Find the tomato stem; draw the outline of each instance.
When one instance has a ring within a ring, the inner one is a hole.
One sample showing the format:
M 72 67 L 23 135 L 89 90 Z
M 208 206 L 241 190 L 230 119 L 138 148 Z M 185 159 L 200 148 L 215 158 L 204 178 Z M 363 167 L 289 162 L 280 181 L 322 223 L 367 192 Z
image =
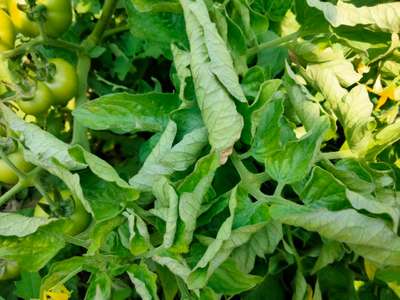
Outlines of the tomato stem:
M 122 32 L 127 31 L 130 29 L 129 25 L 125 24 L 105 31 L 102 38 L 104 39 L 105 38 Z
M 86 53 L 81 53 L 78 57 L 77 71 L 78 79 L 78 94 L 76 98 L 76 106 L 78 107 L 88 101 L 87 94 L 87 81 L 91 63 L 91 59 L 88 54 L 101 40 L 116 7 L 118 0 L 106 0 L 103 7 L 102 13 L 91 34 L 82 42 L 81 47 L 85 49 Z M 89 146 L 88 138 L 86 132 L 86 128 L 75 119 L 74 118 L 73 131 L 73 135 L 71 144 L 78 144 L 88 150 Z
M 16 167 L 15 165 L 8 157 L 2 149 L 0 149 L 0 156 L 3 161 L 9 166 L 18 177 L 21 181 L 21 179 L 26 179 L 27 177 L 27 175 Z
M 358 156 L 350 150 L 342 150 L 340 151 L 330 152 L 320 153 L 319 157 L 321 161 L 322 160 L 333 160 L 351 158 L 355 158 Z
M 112 16 L 116 7 L 118 0 L 105 0 L 105 1 L 100 18 L 96 24 L 93 30 L 89 36 L 88 35 L 87 41 L 89 41 L 94 45 L 98 44 L 101 40 L 105 32 L 108 25 L 108 23 Z
M 78 52 L 82 51 L 83 48 L 80 45 L 73 43 L 61 40 L 52 39 L 47 37 L 43 39 L 42 35 L 37 37 L 32 39 L 28 42 L 21 45 L 11 50 L 5 51 L 0 53 L 0 57 L 1 56 L 5 58 L 11 58 L 23 54 L 27 52 L 31 49 L 39 45 L 44 45 L 51 46 L 59 48 L 67 49 L 71 51 Z
M 13 196 L 23 190 L 26 186 L 23 181 L 20 181 L 16 184 L 5 193 L 4 194 L 0 196 L 0 206 L 1 206 L 11 199 Z
M 255 55 L 262 50 L 266 49 L 271 48 L 277 47 L 297 39 L 298 38 L 305 34 L 299 31 L 298 31 L 288 35 L 263 43 L 251 48 L 247 50 L 247 56 L 250 56 Z
M 91 58 L 85 54 L 81 53 L 78 58 L 77 70 L 78 82 L 78 93 L 76 99 L 76 106 L 78 107 L 84 103 L 88 101 L 86 93 L 87 89 L 87 80 L 91 64 Z M 72 139 L 71 144 L 77 144 L 81 145 L 85 149 L 89 150 L 89 143 L 85 127 L 74 118 L 73 125 L 73 135 Z

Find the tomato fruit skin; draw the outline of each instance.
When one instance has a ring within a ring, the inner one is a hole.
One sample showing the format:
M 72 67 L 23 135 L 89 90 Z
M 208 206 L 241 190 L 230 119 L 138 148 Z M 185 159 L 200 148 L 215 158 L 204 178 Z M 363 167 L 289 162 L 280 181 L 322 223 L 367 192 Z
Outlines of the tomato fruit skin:
M 16 34 L 15 29 L 10 17 L 8 15 L 4 10 L 0 9 L 0 51 L 10 50 L 10 49 L 14 48 L 15 38 Z
M 0 260 L 0 270 L 2 270 L 4 271 L 0 273 L 0 281 L 4 281 L 6 280 L 13 279 L 19 276 L 20 272 L 20 269 L 18 263 L 14 261 L 4 260 Z
M 63 230 L 65 234 L 72 236 L 79 234 L 87 228 L 91 220 L 90 214 L 86 212 L 85 208 L 83 206 L 79 200 L 72 198 L 70 191 L 61 191 L 61 196 L 64 200 L 68 200 L 74 201 L 74 211 L 71 215 L 66 218 Z M 39 204 L 36 204 L 34 211 L 34 216 L 37 217 L 49 218 L 48 213 L 43 210 Z M 39 203 L 48 204 L 47 200 L 44 197 L 39 200 Z M 50 198 L 54 197 L 54 193 L 49 193 Z
M 51 81 L 47 81 L 46 83 L 53 95 L 53 104 L 58 105 L 64 105 L 71 99 L 76 95 L 78 87 L 78 80 L 76 72 L 74 67 L 68 62 L 63 59 L 59 58 L 53 58 L 48 60 L 55 65 L 56 71 L 54 76 Z
M 57 37 L 66 31 L 72 23 L 72 8 L 70 0 L 36 0 L 37 5 L 42 5 L 46 7 L 46 21 L 44 24 L 44 29 L 47 34 L 52 37 Z M 17 5 L 19 0 L 9 0 L 8 5 L 10 15 L 13 22 L 18 31 L 28 36 L 35 36 L 39 35 L 39 25 L 28 18 L 25 12 L 21 11 Z
M 0 160 L 0 182 L 2 182 L 8 184 L 16 184 L 18 181 L 18 177 L 15 173 L 4 160 Z M 8 155 L 9 160 L 20 170 L 24 172 L 27 172 L 33 169 L 34 166 L 26 161 L 25 160 L 22 151 L 17 151 Z
M 33 115 L 37 115 L 47 111 L 51 105 L 53 96 L 49 88 L 43 83 L 39 81 L 36 88 L 35 94 L 33 98 L 26 101 L 24 100 L 18 100 L 17 103 L 21 110 L 28 114 Z

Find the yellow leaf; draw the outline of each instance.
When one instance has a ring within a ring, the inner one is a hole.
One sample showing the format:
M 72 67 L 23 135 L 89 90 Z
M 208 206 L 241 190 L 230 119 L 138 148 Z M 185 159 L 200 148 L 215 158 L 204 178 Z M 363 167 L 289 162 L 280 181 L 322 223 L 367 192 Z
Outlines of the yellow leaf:
M 365 259 L 364 260 L 364 268 L 369 280 L 373 281 L 372 280 L 374 279 L 377 268 L 377 266 L 371 262 Z

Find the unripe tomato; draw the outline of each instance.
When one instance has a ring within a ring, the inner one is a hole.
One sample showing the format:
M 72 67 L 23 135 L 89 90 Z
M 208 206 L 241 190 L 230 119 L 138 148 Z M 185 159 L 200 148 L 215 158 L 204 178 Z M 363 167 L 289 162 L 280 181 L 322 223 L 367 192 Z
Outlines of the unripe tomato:
M 44 24 L 44 29 L 47 34 L 52 37 L 57 37 L 66 31 L 72 22 L 72 9 L 70 0 L 37 0 L 36 5 L 42 5 L 46 7 L 46 20 Z M 17 7 L 18 0 L 9 0 L 8 7 L 11 18 L 17 30 L 27 36 L 37 36 L 39 33 L 39 25 L 28 18 L 25 12 L 24 12 Z
M 13 279 L 19 276 L 20 271 L 18 263 L 14 261 L 0 259 L 0 281 L 4 281 L 6 280 Z
M 13 23 L 8 15 L 4 10 L 0 9 L 0 51 L 10 50 L 10 49 L 14 48 L 15 38 L 16 35 Z
M 69 191 L 61 191 L 61 196 L 63 200 L 68 201 L 73 201 L 72 205 L 73 207 L 73 212 L 71 215 L 67 216 L 65 221 L 64 228 L 64 233 L 72 236 L 76 235 L 85 230 L 88 226 L 90 222 L 90 214 L 86 212 L 85 208 L 83 206 L 79 200 L 73 198 Z M 34 216 L 37 217 L 50 218 L 49 214 L 43 210 L 41 206 L 37 204 L 34 210 Z M 39 200 L 39 203 L 44 204 L 48 204 L 47 200 L 44 197 Z M 49 197 L 52 198 L 54 197 L 54 193 L 49 193 Z
M 68 62 L 63 59 L 59 58 L 49 59 L 49 62 L 55 64 L 56 72 L 54 76 L 51 81 L 46 82 L 53 95 L 53 104 L 65 105 L 68 101 L 76 95 L 78 87 L 78 81 L 76 72 L 74 67 Z
M 51 105 L 53 96 L 49 88 L 42 82 L 38 81 L 37 84 L 35 93 L 33 98 L 28 100 L 18 100 L 17 103 L 21 110 L 27 114 L 36 115 L 47 111 Z
M 18 177 L 13 170 L 4 160 L 0 159 L 0 182 L 1 182 L 9 184 L 16 184 L 18 181 Z M 23 172 L 27 172 L 33 169 L 34 166 L 26 161 L 25 160 L 22 151 L 17 151 L 8 155 L 9 160 L 20 170 Z

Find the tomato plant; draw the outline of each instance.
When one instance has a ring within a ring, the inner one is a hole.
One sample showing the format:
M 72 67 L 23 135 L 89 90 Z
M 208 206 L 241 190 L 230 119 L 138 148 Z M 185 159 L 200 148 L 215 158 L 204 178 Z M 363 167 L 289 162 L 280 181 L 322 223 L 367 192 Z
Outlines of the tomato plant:
M 400 113 L 400 18 L 400 4 L 393 1 L 245 0 L 9 0 L 8 7 L 1 6 L 0 53 L 0 275 L 14 264 L 20 268 L 0 282 L 0 299 L 56 299 L 173 300 L 264 299 L 285 300 L 400 299 Z

